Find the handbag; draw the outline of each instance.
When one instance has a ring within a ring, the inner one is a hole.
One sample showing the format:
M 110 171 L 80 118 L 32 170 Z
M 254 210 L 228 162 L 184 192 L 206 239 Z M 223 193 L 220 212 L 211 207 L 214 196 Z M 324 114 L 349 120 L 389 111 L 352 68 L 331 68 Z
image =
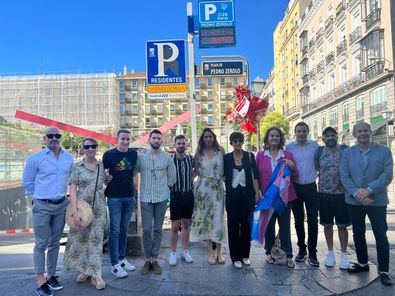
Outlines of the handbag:
M 99 174 L 100 168 L 99 164 L 97 164 L 97 173 L 95 185 L 93 201 L 92 206 L 90 206 L 90 204 L 84 200 L 78 199 L 76 201 L 77 205 L 77 209 L 80 219 L 81 228 L 77 228 L 74 223 L 73 216 L 73 211 L 72 206 L 70 203 L 67 207 L 66 212 L 66 222 L 69 227 L 74 230 L 84 229 L 90 225 L 93 219 L 93 211 L 95 203 L 96 193 Z
M 272 248 L 270 254 L 273 259 L 273 264 L 280 265 L 285 265 L 287 260 L 287 256 L 284 251 L 281 247 L 281 243 L 280 238 L 278 233 L 275 239 L 275 243 Z

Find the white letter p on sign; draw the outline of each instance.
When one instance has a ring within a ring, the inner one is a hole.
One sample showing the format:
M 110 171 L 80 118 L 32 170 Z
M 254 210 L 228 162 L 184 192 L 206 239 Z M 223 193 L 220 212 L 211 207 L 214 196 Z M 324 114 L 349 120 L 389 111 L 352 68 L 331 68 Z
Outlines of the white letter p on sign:
M 168 62 L 172 62 L 176 60 L 179 55 L 179 50 L 177 46 L 173 43 L 164 42 L 162 43 L 153 43 L 157 46 L 158 50 L 158 74 L 154 76 L 168 76 L 164 73 L 165 69 L 165 63 Z M 171 48 L 172 52 L 170 56 L 165 58 L 164 52 L 164 48 L 165 46 L 169 46 Z
M 212 4 L 205 4 L 205 21 L 210 21 L 210 15 L 215 13 L 217 10 L 216 5 Z

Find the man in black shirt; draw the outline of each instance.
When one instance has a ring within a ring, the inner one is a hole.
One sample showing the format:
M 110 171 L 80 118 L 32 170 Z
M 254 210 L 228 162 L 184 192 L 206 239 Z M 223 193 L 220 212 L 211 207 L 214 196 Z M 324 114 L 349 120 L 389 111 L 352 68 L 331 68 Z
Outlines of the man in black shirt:
M 187 263 L 192 263 L 193 259 L 190 255 L 187 249 L 189 238 L 189 230 L 190 220 L 192 216 L 194 205 L 193 182 L 193 167 L 194 165 L 192 156 L 185 153 L 187 145 L 186 137 L 182 135 L 179 135 L 175 137 L 174 145 L 176 150 L 173 156 L 174 162 L 176 169 L 176 182 L 171 189 L 170 212 L 170 218 L 172 222 L 171 239 L 171 252 L 169 258 L 169 265 L 177 265 L 177 258 L 176 251 L 178 240 L 178 232 L 181 225 L 182 252 L 181 256 Z
M 105 193 L 109 210 L 110 220 L 109 247 L 111 262 L 111 272 L 116 276 L 121 278 L 128 276 L 127 271 L 134 271 L 135 267 L 128 262 L 125 258 L 126 253 L 127 233 L 128 225 L 134 208 L 136 203 L 135 198 L 135 193 L 133 181 L 133 174 L 137 159 L 137 153 L 134 149 L 130 149 L 129 146 L 131 139 L 130 131 L 121 129 L 117 134 L 117 147 L 104 153 L 103 158 L 104 167 L 109 170 L 111 181 L 106 188 Z

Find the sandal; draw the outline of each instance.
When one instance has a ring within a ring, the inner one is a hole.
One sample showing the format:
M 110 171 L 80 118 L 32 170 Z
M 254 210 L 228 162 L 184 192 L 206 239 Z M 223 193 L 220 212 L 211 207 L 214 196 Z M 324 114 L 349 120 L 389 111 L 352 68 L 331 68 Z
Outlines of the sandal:
M 96 288 L 96 289 L 101 290 L 105 288 L 105 281 L 100 277 L 92 277 L 91 282 Z
M 286 264 L 289 268 L 293 268 L 295 267 L 295 263 L 292 258 L 287 258 L 286 263 Z
M 214 254 L 212 254 L 208 256 L 208 263 L 211 265 L 215 265 L 216 263 L 216 258 Z
M 266 256 L 266 262 L 270 264 L 274 264 L 274 260 L 272 256 L 269 254 Z
M 82 283 L 89 279 L 90 277 L 89 275 L 81 273 L 82 274 L 79 274 L 76 280 L 77 283 Z
M 224 257 L 223 258 L 222 254 L 218 254 L 220 255 L 217 255 L 217 262 L 220 264 L 225 264 L 225 260 L 226 261 Z

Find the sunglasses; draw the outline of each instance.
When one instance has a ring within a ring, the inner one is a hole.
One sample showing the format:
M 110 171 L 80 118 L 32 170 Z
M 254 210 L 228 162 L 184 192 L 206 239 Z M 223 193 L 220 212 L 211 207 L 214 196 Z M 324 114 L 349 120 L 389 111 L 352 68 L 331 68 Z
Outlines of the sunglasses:
M 49 139 L 53 139 L 55 137 L 57 139 L 59 139 L 63 136 L 60 134 L 48 134 L 45 136 Z
M 92 144 L 90 145 L 83 145 L 84 149 L 87 150 L 90 148 L 95 149 L 96 149 L 98 145 L 96 144 Z

